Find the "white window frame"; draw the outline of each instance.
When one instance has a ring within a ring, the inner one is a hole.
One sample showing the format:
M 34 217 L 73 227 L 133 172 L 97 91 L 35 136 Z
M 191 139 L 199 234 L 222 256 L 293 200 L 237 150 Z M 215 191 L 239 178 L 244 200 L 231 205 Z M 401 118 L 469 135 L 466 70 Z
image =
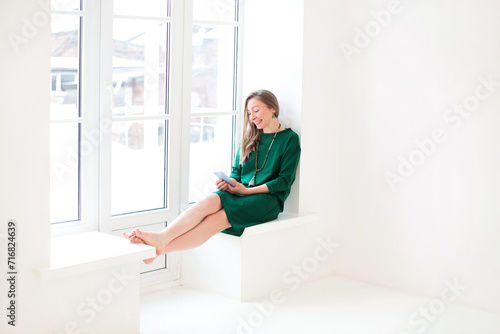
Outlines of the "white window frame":
M 225 116 L 233 116 L 233 136 L 231 161 L 234 162 L 236 154 L 236 146 L 241 135 L 241 126 L 237 126 L 242 123 L 241 112 L 238 112 L 241 108 L 241 68 L 242 42 L 241 44 L 242 28 L 241 20 L 242 14 L 241 9 L 243 0 L 236 1 L 237 22 L 227 22 L 199 20 L 194 20 L 192 16 L 185 19 L 184 24 L 184 32 L 192 32 L 194 24 L 201 24 L 225 26 L 232 26 L 237 28 L 237 35 L 235 36 L 237 43 L 235 50 L 236 77 L 233 80 L 234 99 L 233 104 L 233 110 L 226 110 L 208 111 L 204 109 L 197 112 L 193 112 L 191 105 L 191 86 L 192 64 L 192 33 L 185 33 L 184 44 L 184 72 L 183 102 L 186 107 L 182 115 L 183 119 L 184 129 L 182 140 L 183 145 L 182 147 L 183 155 L 181 163 L 183 172 L 181 176 L 181 182 L 187 186 L 181 188 L 181 210 L 184 211 L 194 203 L 190 203 L 189 185 L 190 147 L 190 136 L 191 118 L 196 117 Z M 193 0 L 185 0 L 185 11 L 193 13 Z
M 205 21 L 193 21 L 192 15 L 185 15 L 193 12 L 193 0 L 171 0 L 171 19 L 164 20 L 171 23 L 170 48 L 170 82 L 169 115 L 141 116 L 140 120 L 151 119 L 168 120 L 168 180 L 167 208 L 116 216 L 111 215 L 111 151 L 112 135 L 109 131 L 112 118 L 112 46 L 113 12 L 113 1 L 88 0 L 83 2 L 82 10 L 78 13 L 67 11 L 60 11 L 60 13 L 82 16 L 80 84 L 81 94 L 80 106 L 81 116 L 75 119 L 51 122 L 58 123 L 77 120 L 81 125 L 81 141 L 89 140 L 92 149 L 81 156 L 80 193 L 80 221 L 52 224 L 52 235 L 55 236 L 92 231 L 111 233 L 118 230 L 171 221 L 182 211 L 189 207 L 189 185 L 190 133 L 191 117 L 202 116 L 233 115 L 233 159 L 240 126 L 235 125 L 241 123 L 239 110 L 240 104 L 240 74 L 235 79 L 233 85 L 236 85 L 234 106 L 232 111 L 195 113 L 191 112 L 192 23 L 212 23 Z M 180 252 L 175 252 L 168 255 L 166 268 L 143 274 L 142 285 L 148 285 L 161 282 L 178 280 L 180 276 Z M 236 52 L 237 73 L 241 73 L 241 22 L 236 22 L 238 28 Z M 241 18 L 241 0 L 237 17 Z M 94 113 L 84 112 L 87 110 L 100 110 Z M 101 144 L 95 145 L 96 140 Z
M 174 139 L 180 137 L 182 128 L 181 121 L 182 106 L 181 95 L 181 89 L 175 84 L 171 84 L 169 100 L 170 105 L 169 114 L 146 116 L 141 116 L 139 120 L 165 120 L 170 124 L 165 130 L 166 142 L 168 146 L 167 151 L 168 171 L 167 208 L 116 216 L 112 216 L 111 205 L 111 153 L 112 135 L 110 131 L 102 131 L 100 181 L 100 230 L 107 233 L 128 228 L 133 228 L 172 221 L 179 213 L 179 201 L 180 183 L 176 181 L 180 173 L 180 165 L 175 162 L 180 160 L 181 154 L 180 141 Z M 110 124 L 110 120 L 118 120 L 117 116 L 113 118 L 111 108 L 113 96 L 112 89 L 113 18 L 113 1 L 102 1 L 102 16 L 108 18 L 102 20 L 101 35 L 101 51 L 102 55 L 101 68 L 101 118 L 105 123 Z M 162 21 L 171 23 L 170 50 L 170 64 L 178 64 L 183 62 L 182 55 L 182 25 L 182 19 L 175 19 L 184 16 L 184 9 L 181 1 L 172 1 L 171 18 Z M 179 264 L 180 258 L 179 253 L 172 253 L 167 256 L 166 268 L 142 274 L 143 281 L 150 282 L 179 280 Z M 171 83 L 182 82 L 182 72 L 175 66 L 170 66 Z M 134 119 L 134 117 L 120 117 L 119 120 Z
M 80 11 L 51 11 L 55 14 L 72 15 L 82 17 L 82 22 L 80 36 L 80 116 L 72 119 L 52 120 L 50 124 L 72 123 L 76 122 L 80 124 L 80 141 L 87 143 L 90 149 L 80 153 L 80 195 L 79 207 L 80 213 L 80 219 L 75 221 L 52 224 L 52 236 L 57 236 L 98 230 L 98 202 L 92 199 L 98 198 L 98 187 L 99 149 L 94 143 L 100 139 L 92 129 L 99 129 L 99 114 L 90 114 L 85 110 L 99 110 L 99 86 L 94 74 L 99 72 L 99 53 L 89 51 L 99 49 L 100 21 L 100 9 L 94 1 L 84 1 L 83 6 Z

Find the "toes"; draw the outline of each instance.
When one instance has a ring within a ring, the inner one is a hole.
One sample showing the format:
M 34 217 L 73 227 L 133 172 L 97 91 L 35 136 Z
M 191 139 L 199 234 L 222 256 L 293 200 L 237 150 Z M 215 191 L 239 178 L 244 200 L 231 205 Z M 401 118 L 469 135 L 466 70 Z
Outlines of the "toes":
M 133 235 L 139 237 L 143 236 L 143 232 L 141 231 L 137 228 L 132 232 Z
M 134 243 L 140 243 L 145 244 L 144 240 L 143 240 L 140 238 L 136 236 L 129 234 L 123 233 L 123 235 L 129 239 L 129 241 L 133 242 Z
M 133 234 L 129 234 L 124 232 L 121 234 L 126 238 L 127 238 L 131 241 L 133 241 L 134 238 L 136 238 Z

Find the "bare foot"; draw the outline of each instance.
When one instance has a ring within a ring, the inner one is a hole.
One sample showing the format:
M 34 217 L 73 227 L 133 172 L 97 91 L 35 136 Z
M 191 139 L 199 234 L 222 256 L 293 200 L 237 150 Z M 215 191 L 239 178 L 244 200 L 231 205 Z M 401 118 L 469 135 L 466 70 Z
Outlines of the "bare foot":
M 137 228 L 129 234 L 123 232 L 123 236 L 127 238 L 131 241 L 137 243 L 142 243 L 149 246 L 153 246 L 156 250 L 156 257 L 165 254 L 164 250 L 166 245 L 165 244 L 165 238 L 158 233 L 154 232 L 143 232 Z M 153 262 L 156 258 L 144 260 L 145 263 L 149 263 Z
M 136 232 L 134 231 L 130 233 L 132 234 L 123 233 L 123 236 L 127 238 L 132 242 L 137 243 L 147 244 L 144 240 L 136 236 Z M 150 264 L 157 258 L 155 257 L 154 258 L 150 258 L 142 261 L 146 264 Z

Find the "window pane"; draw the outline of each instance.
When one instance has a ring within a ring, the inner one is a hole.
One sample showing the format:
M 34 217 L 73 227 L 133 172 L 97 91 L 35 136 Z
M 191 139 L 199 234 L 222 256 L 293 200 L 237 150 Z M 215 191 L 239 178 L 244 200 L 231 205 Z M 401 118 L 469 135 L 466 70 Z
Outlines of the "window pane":
M 80 17 L 58 14 L 52 16 L 51 29 L 52 35 L 51 74 L 51 115 L 52 119 L 79 117 L 79 99 L 80 69 Z
M 216 190 L 215 185 L 216 178 L 213 173 L 215 171 L 224 171 L 229 175 L 231 168 L 231 161 L 233 116 L 218 116 L 216 117 L 197 117 L 191 119 L 190 171 L 190 175 L 189 202 L 196 202 L 202 199 L 210 193 Z
M 114 102 L 113 115 L 130 115 L 165 114 L 166 55 L 167 29 L 169 23 L 141 20 L 115 19 L 113 29 L 113 78 Z
M 143 121 L 139 122 L 114 122 L 112 129 L 112 211 L 113 215 L 164 208 L 166 201 L 165 189 L 166 161 L 165 151 L 166 135 L 165 121 Z
M 113 2 L 114 14 L 117 15 L 144 16 L 159 17 L 166 17 L 170 16 L 170 0 L 156 0 L 136 1 L 132 1 L 116 0 Z
M 235 0 L 193 0 L 193 12 L 195 20 L 222 21 L 235 21 Z
M 79 170 L 80 166 L 79 149 L 79 124 L 75 123 L 70 124 L 52 124 L 50 133 L 51 139 L 51 170 L 50 174 L 51 192 L 51 222 L 53 223 L 79 220 Z
M 226 110 L 232 110 L 233 100 L 233 75 L 235 48 L 234 38 L 235 28 L 224 26 L 220 27 L 195 25 L 193 33 L 193 52 L 192 75 L 192 83 L 191 104 L 193 108 L 214 108 Z
M 81 8 L 81 1 L 79 0 L 51 0 L 51 10 L 57 10 L 55 11 L 62 10 L 80 10 Z

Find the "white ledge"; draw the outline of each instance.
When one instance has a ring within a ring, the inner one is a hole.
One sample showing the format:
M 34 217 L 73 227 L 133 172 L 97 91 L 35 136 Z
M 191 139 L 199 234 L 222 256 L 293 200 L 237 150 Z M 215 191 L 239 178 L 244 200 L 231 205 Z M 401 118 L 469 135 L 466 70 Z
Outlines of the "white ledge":
M 131 243 L 128 239 L 122 238 L 99 232 L 88 232 L 52 238 L 51 243 L 51 263 L 49 267 L 41 268 L 40 271 L 42 281 L 60 278 L 108 268 L 114 266 L 142 260 L 156 256 L 156 251 L 153 247 L 142 244 Z
M 277 219 L 269 222 L 249 227 L 247 227 L 241 237 L 244 238 L 279 230 L 290 228 L 296 226 L 305 224 L 313 222 L 319 219 L 319 214 L 314 212 L 297 213 L 285 212 L 279 215 Z

